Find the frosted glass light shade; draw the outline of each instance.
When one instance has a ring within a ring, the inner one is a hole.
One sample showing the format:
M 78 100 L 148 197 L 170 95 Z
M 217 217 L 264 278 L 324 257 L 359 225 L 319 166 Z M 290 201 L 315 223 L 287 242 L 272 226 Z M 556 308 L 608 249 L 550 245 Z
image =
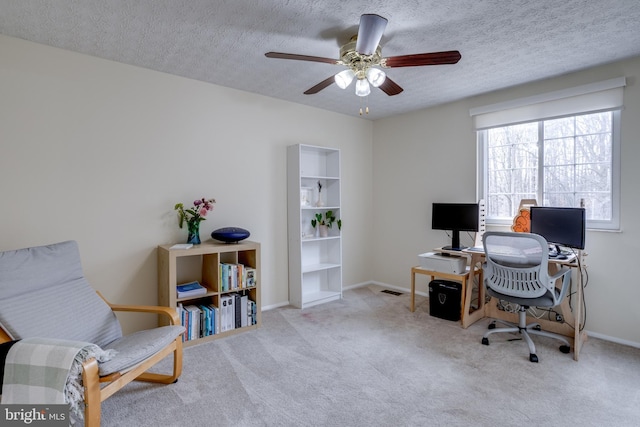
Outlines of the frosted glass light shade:
M 336 84 L 339 88 L 344 89 L 350 85 L 353 80 L 355 76 L 355 74 L 351 69 L 347 69 L 335 75 L 334 78 Z
M 386 79 L 386 75 L 382 70 L 375 68 L 369 68 L 366 73 L 366 77 L 370 84 L 375 87 L 379 87 L 385 80 Z
M 370 94 L 370 87 L 369 83 L 366 79 L 362 78 L 364 79 L 358 79 L 356 83 L 355 90 L 356 95 L 362 97 L 366 96 Z

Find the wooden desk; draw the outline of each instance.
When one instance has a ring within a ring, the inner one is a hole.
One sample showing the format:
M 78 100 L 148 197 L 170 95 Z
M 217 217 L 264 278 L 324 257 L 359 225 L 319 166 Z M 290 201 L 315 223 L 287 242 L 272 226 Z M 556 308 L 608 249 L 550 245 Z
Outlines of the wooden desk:
M 482 270 L 470 268 L 466 273 L 460 274 L 439 272 L 417 266 L 411 268 L 411 292 L 410 311 L 415 312 L 415 278 L 416 274 L 421 274 L 430 276 L 432 281 L 437 277 L 449 280 L 458 281 L 462 283 L 462 294 L 461 323 L 464 329 L 471 324 L 485 316 L 484 311 L 484 288 L 482 285 Z M 478 302 L 479 307 L 475 311 L 471 312 L 471 306 L 472 292 L 475 276 L 478 276 L 479 291 Z M 469 274 L 473 269 L 473 275 Z
M 542 319 L 532 318 L 545 330 L 563 335 L 573 340 L 574 360 L 578 360 L 580 351 L 583 344 L 587 337 L 586 331 L 581 331 L 581 327 L 583 304 L 582 266 L 578 261 L 582 256 L 582 252 L 578 251 L 577 257 L 567 260 L 553 259 L 549 258 L 549 266 L 553 273 L 562 266 L 574 268 L 577 270 L 577 281 L 572 281 L 571 287 L 576 286 L 575 293 L 575 300 L 574 309 L 572 310 L 569 304 L 569 297 L 572 293 L 571 288 L 559 308 L 564 321 L 560 322 L 546 319 Z M 484 316 L 490 318 L 499 319 L 518 324 L 518 314 L 506 312 L 498 309 L 498 300 L 492 297 L 489 302 L 484 305 Z M 484 256 L 484 252 L 472 250 L 461 251 L 470 255 L 470 266 L 476 266 L 482 263 Z M 484 290 L 484 285 L 480 287 Z

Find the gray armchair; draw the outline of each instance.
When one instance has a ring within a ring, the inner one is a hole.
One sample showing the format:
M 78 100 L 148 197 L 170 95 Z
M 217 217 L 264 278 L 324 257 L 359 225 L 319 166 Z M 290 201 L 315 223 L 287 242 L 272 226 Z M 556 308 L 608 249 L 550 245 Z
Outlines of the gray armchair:
M 548 242 L 540 235 L 529 233 L 496 232 L 486 232 L 483 237 L 483 242 L 486 260 L 483 266 L 484 283 L 488 294 L 494 298 L 518 304 L 518 325 L 505 322 L 506 328 L 495 328 L 495 322 L 491 324 L 482 339 L 482 344 L 489 345 L 489 336 L 494 333 L 509 332 L 519 332 L 528 344 L 531 362 L 538 362 L 535 346 L 530 335 L 540 335 L 556 339 L 564 343 L 560 347 L 560 352 L 569 353 L 570 345 L 567 339 L 561 335 L 540 330 L 539 323 L 526 324 L 526 312 L 531 307 L 543 307 L 550 308 L 560 305 L 567 293 L 570 286 L 571 273 L 569 268 L 563 266 L 556 274 L 550 275 L 548 271 Z M 559 279 L 562 281 L 560 287 L 556 286 Z
M 105 350 L 115 350 L 116 355 L 104 363 L 91 359 L 84 362 L 82 375 L 84 391 L 84 418 L 86 426 L 96 426 L 100 425 L 100 403 L 133 380 L 137 380 L 169 384 L 177 381 L 182 369 L 182 334 L 184 329 L 180 324 L 175 311 L 166 307 L 110 305 L 93 290 L 83 275 L 77 243 L 73 241 L 11 251 L 0 252 L 0 342 L 38 337 L 49 339 L 70 340 L 94 344 Z M 133 311 L 168 316 L 170 325 L 137 332 L 124 337 L 115 311 Z M 154 364 L 173 353 L 173 373 L 163 374 L 147 372 Z

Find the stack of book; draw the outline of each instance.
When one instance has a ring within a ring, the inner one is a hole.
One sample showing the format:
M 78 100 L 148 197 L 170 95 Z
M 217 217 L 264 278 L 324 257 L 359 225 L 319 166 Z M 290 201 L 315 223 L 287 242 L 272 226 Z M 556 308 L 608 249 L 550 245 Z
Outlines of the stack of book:
M 188 341 L 233 330 L 239 328 L 257 324 L 257 304 L 246 295 L 237 292 L 220 296 L 219 302 L 220 307 L 212 304 L 193 304 L 185 305 L 178 303 L 176 310 L 183 326 L 187 330 L 183 336 L 183 341 Z
M 183 306 L 180 302 L 177 308 L 178 315 L 185 330 L 183 337 L 183 341 L 188 341 L 220 333 L 220 316 L 218 307 L 212 304 L 190 305 Z
M 249 299 L 249 295 L 238 293 L 231 293 L 220 297 L 220 331 L 227 331 L 256 324 L 257 305 L 253 300 Z
M 242 264 L 220 263 L 219 274 L 220 291 L 227 291 L 239 289 L 244 289 L 256 286 L 255 280 L 256 270 L 253 268 L 247 267 Z
M 192 282 L 186 283 L 185 284 L 177 285 L 176 290 L 177 288 L 177 298 L 185 298 L 198 296 L 203 295 L 207 293 L 207 289 L 201 285 L 196 281 Z

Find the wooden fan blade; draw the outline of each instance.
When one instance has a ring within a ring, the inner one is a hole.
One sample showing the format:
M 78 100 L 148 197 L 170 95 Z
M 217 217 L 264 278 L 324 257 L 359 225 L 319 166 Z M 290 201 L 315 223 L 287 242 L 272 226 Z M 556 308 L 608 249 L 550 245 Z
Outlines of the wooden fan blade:
M 303 93 L 306 95 L 315 94 L 334 83 L 335 79 L 334 76 L 330 76 L 330 77 L 317 84 L 306 91 Z
M 363 14 L 360 19 L 359 27 L 356 44 L 356 52 L 362 55 L 372 55 L 376 50 L 380 42 L 388 21 L 387 19 L 375 14 Z
M 396 56 L 382 59 L 382 65 L 391 68 L 417 66 L 451 64 L 455 64 L 461 59 L 461 55 L 459 51 L 446 51 L 442 52 L 437 52 L 408 55 Z
M 304 55 L 293 54 L 276 52 L 268 52 L 264 55 L 269 58 L 285 59 L 306 61 L 317 62 L 332 64 L 338 64 L 338 60 L 330 58 L 321 57 Z
M 391 96 L 397 95 L 403 91 L 403 88 L 393 81 L 387 76 L 384 82 L 379 86 L 379 90 L 380 89 L 388 95 Z

